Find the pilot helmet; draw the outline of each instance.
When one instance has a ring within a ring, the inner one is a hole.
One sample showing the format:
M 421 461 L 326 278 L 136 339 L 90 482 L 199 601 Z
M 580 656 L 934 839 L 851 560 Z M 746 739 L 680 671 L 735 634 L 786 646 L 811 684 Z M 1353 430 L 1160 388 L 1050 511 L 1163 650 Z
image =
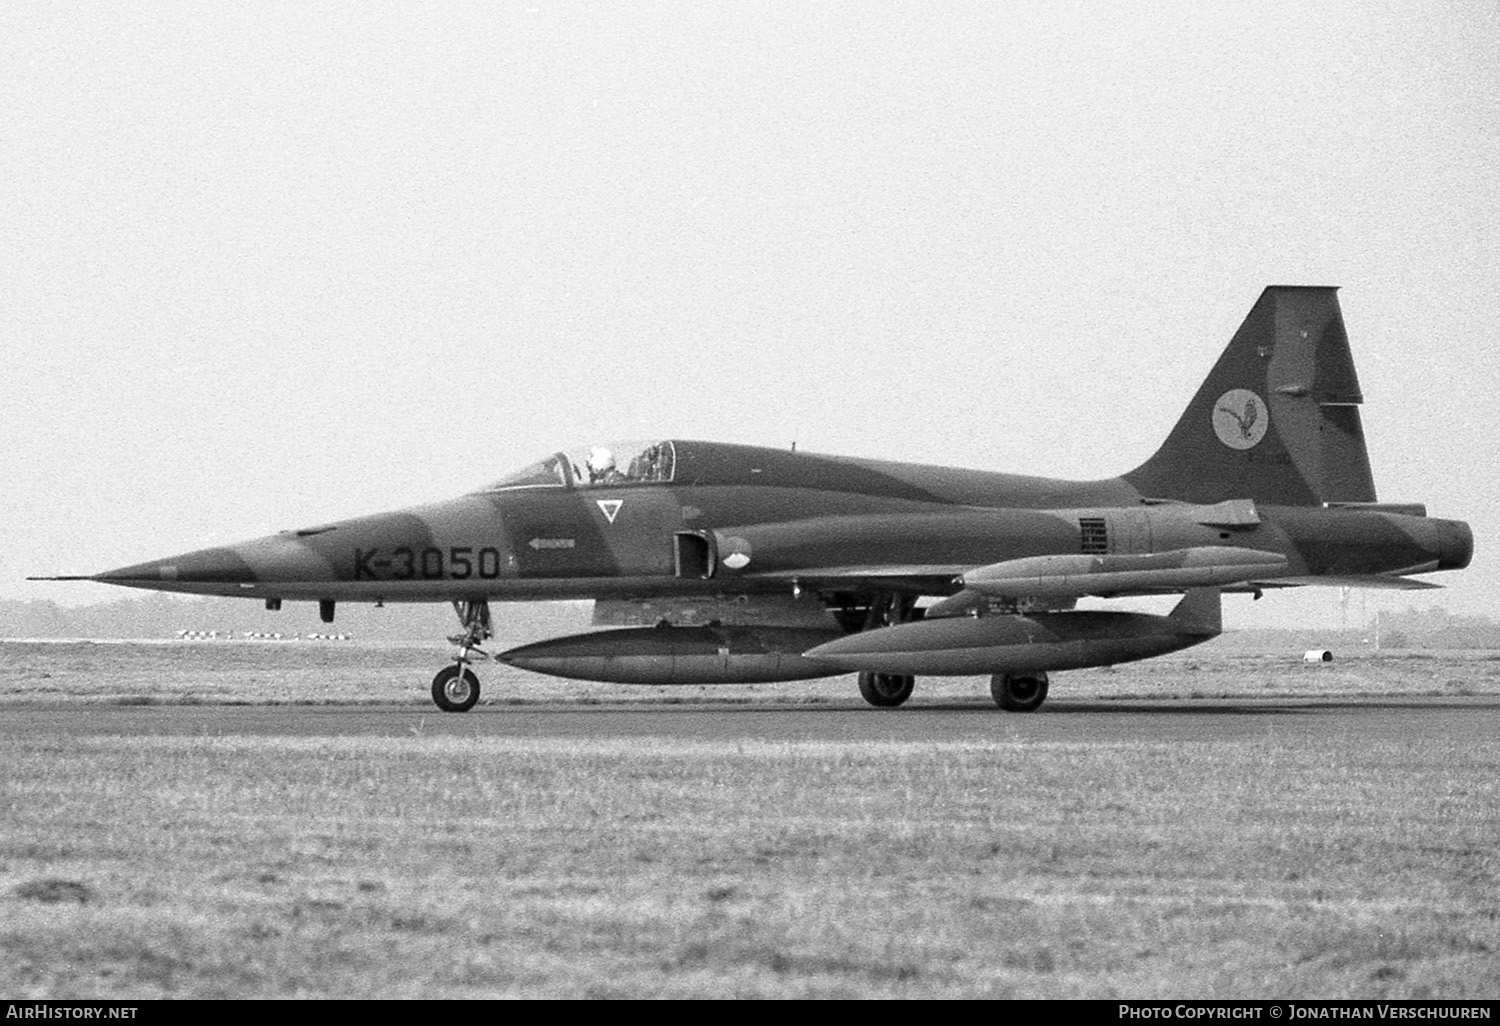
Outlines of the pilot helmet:
M 615 469 L 615 459 L 610 449 L 603 447 L 594 447 L 588 459 L 588 467 L 592 474 L 599 475 Z

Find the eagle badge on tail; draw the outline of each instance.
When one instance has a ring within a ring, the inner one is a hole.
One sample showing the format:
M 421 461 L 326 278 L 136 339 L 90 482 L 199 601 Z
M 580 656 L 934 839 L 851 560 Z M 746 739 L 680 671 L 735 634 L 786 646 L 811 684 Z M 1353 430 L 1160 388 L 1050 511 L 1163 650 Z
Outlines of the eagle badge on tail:
M 1265 402 L 1254 392 L 1244 389 L 1233 389 L 1221 396 L 1214 407 L 1213 426 L 1218 437 L 1226 445 L 1235 449 L 1249 449 L 1259 443 L 1269 427 Z

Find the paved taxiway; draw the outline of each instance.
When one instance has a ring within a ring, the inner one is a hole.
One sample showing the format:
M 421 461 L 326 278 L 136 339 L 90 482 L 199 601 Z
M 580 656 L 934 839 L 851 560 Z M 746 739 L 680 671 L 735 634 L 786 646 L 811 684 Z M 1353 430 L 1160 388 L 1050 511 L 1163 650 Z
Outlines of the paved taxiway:
M 947 742 L 1026 741 L 1098 744 L 1147 741 L 1164 743 L 1245 738 L 1273 732 L 1284 737 L 1305 737 L 1309 743 L 1348 731 L 1375 740 L 1383 736 L 1490 739 L 1500 734 L 1500 697 L 1435 698 L 1415 697 L 1294 702 L 1214 700 L 1193 701 L 1053 702 L 1037 714 L 1007 714 L 983 704 L 915 704 L 899 710 L 877 710 L 858 705 L 490 705 L 459 716 L 413 706 L 130 706 L 63 704 L 19 704 L 0 707 L 0 739 L 48 734 L 82 739 L 91 736 L 405 736 L 419 728 L 425 736 L 505 738 L 671 738 L 696 741 L 863 742 Z

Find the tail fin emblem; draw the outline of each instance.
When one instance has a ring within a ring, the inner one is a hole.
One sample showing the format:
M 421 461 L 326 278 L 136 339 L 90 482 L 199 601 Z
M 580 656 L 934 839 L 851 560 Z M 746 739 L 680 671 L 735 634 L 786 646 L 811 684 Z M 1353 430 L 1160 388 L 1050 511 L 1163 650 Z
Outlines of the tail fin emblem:
M 1232 389 L 1222 395 L 1215 404 L 1212 419 L 1214 429 L 1221 442 L 1232 449 L 1245 450 L 1255 447 L 1263 438 L 1269 426 L 1269 419 L 1265 402 L 1254 392 L 1244 389 Z

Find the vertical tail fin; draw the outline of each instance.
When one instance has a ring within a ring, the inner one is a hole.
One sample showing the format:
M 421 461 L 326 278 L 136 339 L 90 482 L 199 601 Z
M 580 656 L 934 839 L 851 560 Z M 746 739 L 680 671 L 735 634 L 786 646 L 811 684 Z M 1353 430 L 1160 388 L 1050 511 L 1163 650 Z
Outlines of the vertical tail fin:
M 1363 402 L 1334 287 L 1272 286 L 1265 289 L 1164 444 L 1144 465 L 1123 476 L 1145 496 L 1209 504 L 1233 498 L 1251 498 L 1275 504 L 1312 505 L 1328 502 L 1375 502 L 1375 492 L 1358 407 Z

